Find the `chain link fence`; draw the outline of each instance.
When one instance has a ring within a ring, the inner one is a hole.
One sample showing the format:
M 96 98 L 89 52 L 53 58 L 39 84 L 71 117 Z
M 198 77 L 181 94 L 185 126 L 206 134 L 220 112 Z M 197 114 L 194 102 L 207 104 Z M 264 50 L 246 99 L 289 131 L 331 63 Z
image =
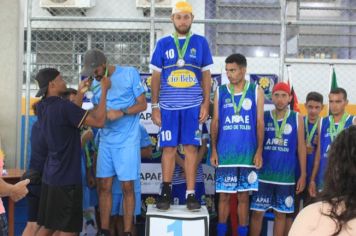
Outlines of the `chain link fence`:
M 215 61 L 214 74 L 224 71 L 224 58 L 232 53 L 238 52 L 247 56 L 249 61 L 248 72 L 253 73 L 264 73 L 285 74 L 285 64 L 290 64 L 297 93 L 303 94 L 313 88 L 322 88 L 329 79 L 329 63 L 337 64 L 337 60 L 342 59 L 344 64 L 351 63 L 344 72 L 340 69 L 339 79 L 341 84 L 356 84 L 352 77 L 352 66 L 356 57 L 356 1 L 345 0 L 273 0 L 190 0 L 195 16 L 192 31 L 206 36 Z M 30 32 L 30 40 L 25 36 L 24 87 L 27 72 L 31 79 L 31 95 L 37 88 L 33 79 L 38 70 L 44 67 L 57 67 L 70 86 L 77 86 L 84 52 L 90 48 L 98 48 L 104 51 L 108 57 L 109 63 L 134 66 L 142 73 L 149 72 L 150 55 L 157 39 L 174 31 L 170 18 L 172 5 L 176 0 L 28 0 L 28 5 L 23 8 L 29 13 L 25 30 Z M 288 60 L 300 60 L 291 64 Z M 355 90 L 356 86 L 348 86 L 351 90 Z M 351 102 L 356 100 L 353 96 Z

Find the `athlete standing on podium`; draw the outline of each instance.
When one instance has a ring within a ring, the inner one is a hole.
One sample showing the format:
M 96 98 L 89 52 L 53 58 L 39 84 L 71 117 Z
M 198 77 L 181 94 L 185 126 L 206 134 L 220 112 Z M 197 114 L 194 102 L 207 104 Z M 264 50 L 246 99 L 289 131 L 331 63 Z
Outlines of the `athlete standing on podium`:
M 207 40 L 202 36 L 192 33 L 190 30 L 194 17 L 192 13 L 192 7 L 188 2 L 182 1 L 178 1 L 173 8 L 171 17 L 175 30 L 173 34 L 162 38 L 158 41 L 152 57 L 150 68 L 153 70 L 151 88 L 152 88 L 152 119 L 155 124 L 161 127 L 159 135 L 159 144 L 163 149 L 162 163 L 163 183 L 161 195 L 157 201 L 157 208 L 164 210 L 169 209 L 171 202 L 171 187 L 172 177 L 175 166 L 175 155 L 179 144 L 183 145 L 185 152 L 185 169 L 187 184 L 186 199 L 187 208 L 190 210 L 200 209 L 200 204 L 195 197 L 195 188 L 197 161 L 197 148 L 201 143 L 201 124 L 206 121 L 208 116 L 211 81 L 210 67 L 213 65 L 212 57 L 209 49 Z

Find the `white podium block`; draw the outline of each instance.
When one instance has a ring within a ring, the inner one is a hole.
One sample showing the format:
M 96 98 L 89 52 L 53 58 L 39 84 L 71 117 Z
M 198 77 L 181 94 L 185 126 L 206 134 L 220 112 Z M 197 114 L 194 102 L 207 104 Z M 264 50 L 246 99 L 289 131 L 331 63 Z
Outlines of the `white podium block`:
M 209 214 L 207 208 L 203 205 L 199 211 L 189 211 L 186 207 L 186 205 L 171 205 L 171 208 L 167 211 L 161 211 L 157 209 L 154 205 L 147 205 L 146 222 L 146 226 L 145 235 L 148 236 L 209 236 Z

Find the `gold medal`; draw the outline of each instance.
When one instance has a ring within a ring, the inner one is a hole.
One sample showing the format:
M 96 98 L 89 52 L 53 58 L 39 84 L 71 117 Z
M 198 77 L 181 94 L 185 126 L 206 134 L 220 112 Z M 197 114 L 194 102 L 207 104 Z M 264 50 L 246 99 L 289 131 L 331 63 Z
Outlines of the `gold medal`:
M 278 145 L 283 146 L 284 142 L 285 141 L 281 138 L 278 138 L 277 141 Z
M 312 145 L 308 144 L 307 145 L 307 154 L 312 154 L 314 150 L 314 147 Z
M 313 144 L 317 145 L 319 141 L 319 137 L 317 133 L 314 137 L 313 142 Z

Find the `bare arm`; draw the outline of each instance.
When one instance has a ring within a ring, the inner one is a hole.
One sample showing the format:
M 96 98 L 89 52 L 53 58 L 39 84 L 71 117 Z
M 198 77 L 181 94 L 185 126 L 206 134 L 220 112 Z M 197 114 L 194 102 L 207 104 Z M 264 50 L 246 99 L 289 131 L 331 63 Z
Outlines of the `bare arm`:
M 308 189 L 310 196 L 315 197 L 316 197 L 316 193 L 317 193 L 315 180 L 319 169 L 320 161 L 320 138 L 321 140 L 320 131 L 320 121 L 318 124 L 318 131 L 319 129 L 318 136 L 318 144 L 317 144 L 315 157 L 313 165 L 312 173 L 310 178 L 309 189 Z
M 145 110 L 146 110 L 147 106 L 147 102 L 146 99 L 145 94 L 142 94 L 136 98 L 136 103 L 132 106 L 127 108 L 126 110 L 127 114 L 126 115 L 131 115 L 136 114 Z M 108 111 L 107 112 L 107 118 L 110 120 L 115 120 L 120 118 L 125 115 L 124 112 L 121 110 L 110 110 Z
M 201 123 L 205 122 L 208 117 L 209 113 L 210 94 L 211 88 L 211 75 L 210 70 L 207 70 L 202 72 L 202 82 L 201 84 L 203 92 L 203 103 L 202 103 L 200 112 L 199 121 Z
M 153 71 L 151 79 L 151 98 L 152 104 L 158 104 L 159 102 L 160 83 L 161 72 L 155 71 Z M 152 119 L 153 123 L 157 125 L 157 126 L 161 126 L 161 115 L 159 107 L 154 107 L 156 108 L 152 108 Z
M 0 197 L 9 196 L 12 200 L 17 201 L 21 199 L 26 196 L 27 192 L 28 194 L 27 185 L 29 184 L 30 180 L 28 179 L 23 180 L 19 182 L 14 185 L 6 183 L 1 177 L 0 179 Z
M 82 106 L 84 94 L 90 87 L 93 80 L 91 79 L 86 79 L 81 81 L 78 87 L 77 94 L 74 99 L 73 102 L 74 103 L 78 106 L 80 107 Z
M 153 71 L 151 79 L 151 96 L 152 103 L 158 103 L 159 101 L 160 83 L 161 72 L 155 71 Z
M 264 94 L 263 90 L 259 87 L 258 89 L 257 96 L 257 148 L 256 153 L 254 157 L 254 163 L 257 169 L 261 168 L 263 163 L 262 156 L 263 149 L 264 133 Z
M 144 93 L 141 94 L 141 95 L 136 98 L 136 103 L 132 106 L 127 108 L 127 114 L 130 115 L 136 114 L 146 110 L 147 108 L 147 103 L 146 98 Z
M 305 187 L 306 175 L 306 146 L 304 130 L 304 124 L 302 116 L 298 114 L 298 156 L 300 168 L 300 177 L 297 183 L 297 187 L 296 190 L 297 194 L 303 191 Z
M 106 117 L 106 101 L 107 91 L 110 87 L 111 86 L 110 79 L 104 76 L 101 80 L 101 85 L 102 91 L 99 104 L 96 108 L 90 111 L 89 112 L 85 120 L 84 121 L 84 125 L 95 127 L 102 127 L 105 125 Z
M 211 163 L 213 166 L 217 166 L 218 165 L 217 146 L 217 141 L 219 121 L 219 117 L 218 112 L 219 112 L 218 105 L 218 94 L 216 90 L 214 98 L 214 108 L 213 117 L 211 123 L 210 131 L 211 135 Z
M 141 148 L 141 158 L 151 158 L 152 156 L 152 150 L 151 145 L 146 147 Z
M 208 150 L 207 147 L 207 139 L 202 139 L 202 144 L 199 148 L 198 150 L 197 163 L 201 163 L 202 160 L 206 154 Z

